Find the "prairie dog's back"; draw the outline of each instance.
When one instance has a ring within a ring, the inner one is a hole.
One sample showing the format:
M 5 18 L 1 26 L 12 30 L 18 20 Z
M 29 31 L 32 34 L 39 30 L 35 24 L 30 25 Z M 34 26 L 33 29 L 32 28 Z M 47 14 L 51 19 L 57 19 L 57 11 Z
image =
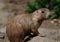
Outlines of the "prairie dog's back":
M 24 15 L 19 15 L 14 18 L 14 20 L 18 26 L 19 25 L 21 24 L 24 28 L 26 27 L 27 29 L 30 24 L 31 24 L 32 20 L 32 16 L 31 16 L 28 14 L 22 14 Z
M 26 32 L 27 31 L 28 32 L 33 24 L 31 23 L 33 23 L 32 18 L 32 14 L 21 14 L 23 15 L 18 15 L 14 17 L 9 21 L 8 20 L 8 24 L 6 24 L 10 27 L 11 27 L 18 29 L 16 27 L 20 28 L 21 29 L 20 27 L 24 28 Z M 10 29 L 11 29 L 12 28 L 10 28 Z

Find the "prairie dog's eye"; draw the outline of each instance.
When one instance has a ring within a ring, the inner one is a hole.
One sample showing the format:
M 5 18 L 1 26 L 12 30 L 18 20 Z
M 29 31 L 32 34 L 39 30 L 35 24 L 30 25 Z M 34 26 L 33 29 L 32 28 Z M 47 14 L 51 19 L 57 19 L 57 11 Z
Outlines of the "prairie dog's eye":
M 41 13 L 46 13 L 43 11 L 41 11 Z

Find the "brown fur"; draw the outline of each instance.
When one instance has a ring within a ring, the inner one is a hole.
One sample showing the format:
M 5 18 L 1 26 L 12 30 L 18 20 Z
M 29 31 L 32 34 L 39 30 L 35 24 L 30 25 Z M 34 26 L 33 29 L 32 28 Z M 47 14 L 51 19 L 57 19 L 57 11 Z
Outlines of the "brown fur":
M 37 30 L 42 22 L 43 22 L 43 20 L 50 15 L 50 11 L 47 9 L 44 8 L 37 10 L 31 14 L 26 14 L 18 15 L 13 18 L 9 21 L 8 22 L 7 26 L 5 27 L 7 27 L 7 31 L 6 32 L 8 37 L 10 41 L 11 42 L 24 42 L 24 38 L 31 33 L 35 34 L 34 35 L 38 34 L 38 30 Z M 41 12 L 44 11 L 43 13 Z M 46 16 L 47 14 L 48 16 Z

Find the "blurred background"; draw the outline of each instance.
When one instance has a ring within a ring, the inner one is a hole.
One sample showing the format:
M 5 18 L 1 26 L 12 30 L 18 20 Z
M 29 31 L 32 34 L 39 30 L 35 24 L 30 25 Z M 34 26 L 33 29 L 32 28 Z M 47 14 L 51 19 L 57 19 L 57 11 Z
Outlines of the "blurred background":
M 9 41 L 6 34 L 6 25 L 8 20 L 17 15 L 24 14 L 30 14 L 34 12 L 36 10 L 40 8 L 47 8 L 53 12 L 55 13 L 53 15 L 52 13 L 51 19 L 47 20 L 44 21 L 38 30 L 40 34 L 41 32 L 42 36 L 45 36 L 43 37 L 38 37 L 40 36 L 35 37 L 28 41 L 26 42 L 60 42 L 60 0 L 0 0 L 0 42 L 9 42 Z

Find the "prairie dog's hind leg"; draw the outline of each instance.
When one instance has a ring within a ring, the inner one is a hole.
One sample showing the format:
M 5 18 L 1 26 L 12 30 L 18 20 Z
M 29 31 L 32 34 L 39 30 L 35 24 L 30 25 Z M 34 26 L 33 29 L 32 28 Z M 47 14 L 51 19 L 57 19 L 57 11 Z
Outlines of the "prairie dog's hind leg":
M 14 37 L 11 36 L 9 37 L 8 37 L 10 41 L 11 42 L 24 42 L 24 39 L 22 38 L 19 37 L 21 36 L 12 36 Z
M 8 37 L 10 41 L 11 42 L 19 42 L 19 38 L 12 37 Z

